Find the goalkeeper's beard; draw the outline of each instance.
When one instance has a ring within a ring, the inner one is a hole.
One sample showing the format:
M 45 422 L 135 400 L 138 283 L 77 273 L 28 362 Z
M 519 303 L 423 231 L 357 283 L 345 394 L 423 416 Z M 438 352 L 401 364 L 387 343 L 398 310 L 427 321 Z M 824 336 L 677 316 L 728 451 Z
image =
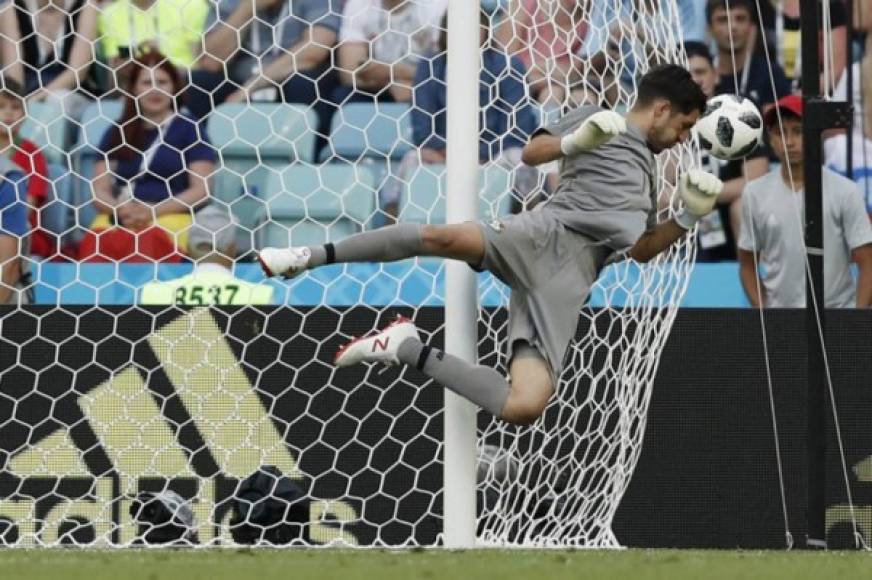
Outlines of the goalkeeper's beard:
M 649 130 L 646 141 L 646 144 L 651 151 L 655 154 L 659 154 L 666 150 L 672 149 L 674 147 L 679 143 L 678 139 L 663 139 L 663 131 L 657 129 L 653 127 Z

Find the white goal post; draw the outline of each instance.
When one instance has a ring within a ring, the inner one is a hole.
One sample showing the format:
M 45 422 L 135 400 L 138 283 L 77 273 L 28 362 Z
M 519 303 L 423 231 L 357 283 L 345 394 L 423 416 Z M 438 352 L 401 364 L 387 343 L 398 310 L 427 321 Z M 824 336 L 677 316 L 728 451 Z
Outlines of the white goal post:
M 474 221 L 477 217 L 477 198 L 469 193 L 478 189 L 478 159 L 479 111 L 478 106 L 479 62 L 470 56 L 479 53 L 479 5 L 465 0 L 450 0 L 448 10 L 448 28 L 452 38 L 448 46 L 447 121 L 448 161 L 447 166 L 447 223 Z M 476 497 L 476 409 L 474 404 L 447 390 L 445 396 L 444 468 L 444 541 L 447 548 L 471 548 L 475 546 Z M 471 362 L 477 361 L 477 331 L 478 293 L 475 274 L 466 264 L 450 261 L 446 264 L 445 351 Z

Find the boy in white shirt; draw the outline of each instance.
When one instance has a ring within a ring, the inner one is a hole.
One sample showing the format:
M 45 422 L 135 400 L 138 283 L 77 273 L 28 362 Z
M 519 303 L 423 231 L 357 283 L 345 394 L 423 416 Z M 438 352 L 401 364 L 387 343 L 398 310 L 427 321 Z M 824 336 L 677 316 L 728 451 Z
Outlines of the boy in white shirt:
M 749 183 L 743 192 L 743 217 L 739 242 L 740 278 L 752 306 L 805 308 L 805 281 L 806 263 L 804 237 L 804 179 L 802 122 L 803 102 L 799 96 L 791 95 L 779 100 L 764 116 L 773 150 L 781 162 L 781 168 Z M 823 167 L 825 305 L 829 308 L 872 307 L 872 227 L 866 213 L 864 201 L 853 182 Z M 859 265 L 859 281 L 855 284 L 850 269 L 851 260 Z M 761 280 L 758 270 L 758 263 L 765 273 Z M 779 110 L 782 124 L 778 123 Z

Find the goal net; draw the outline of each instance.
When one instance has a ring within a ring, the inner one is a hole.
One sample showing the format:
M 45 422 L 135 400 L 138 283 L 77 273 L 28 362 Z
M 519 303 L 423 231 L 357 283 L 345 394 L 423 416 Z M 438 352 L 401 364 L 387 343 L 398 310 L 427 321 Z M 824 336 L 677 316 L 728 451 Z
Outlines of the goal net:
M 251 253 L 264 246 L 313 245 L 399 221 L 437 224 L 445 222 L 445 2 L 370 0 L 234 3 L 119 0 L 103 3 L 39 1 L 9 2 L 3 10 L 5 48 L 3 100 L 30 93 L 13 145 L 16 152 L 32 142 L 31 165 L 7 172 L 6 183 L 23 174 L 31 234 L 19 237 L 23 276 L 10 300 L 32 303 L 0 310 L 0 544 L 14 546 L 125 546 L 143 543 L 428 546 L 442 543 L 443 391 L 412 369 L 333 368 L 336 347 L 383 324 L 398 313 L 413 318 L 432 345 L 443 345 L 444 265 L 434 260 L 328 266 L 291 281 L 264 280 Z M 687 283 L 695 249 L 689 237 L 647 265 L 621 261 L 606 268 L 585 310 L 555 397 L 538 423 L 522 429 L 479 415 L 477 530 L 480 545 L 617 547 L 611 524 L 642 448 L 648 404 L 659 357 Z M 636 79 L 655 63 L 683 62 L 681 25 L 676 1 L 482 1 L 480 188 L 480 219 L 487 221 L 543 203 L 555 188 L 556 168 L 523 166 L 519 149 L 537 127 L 576 105 L 595 103 L 624 112 L 634 103 Z M 479 277 L 479 361 L 505 371 L 507 288 L 486 273 Z M 661 219 L 675 212 L 674 168 L 694 161 L 692 145 L 660 156 Z M 221 256 L 233 261 L 233 283 L 213 277 L 226 274 Z M 213 263 L 193 269 L 191 256 Z

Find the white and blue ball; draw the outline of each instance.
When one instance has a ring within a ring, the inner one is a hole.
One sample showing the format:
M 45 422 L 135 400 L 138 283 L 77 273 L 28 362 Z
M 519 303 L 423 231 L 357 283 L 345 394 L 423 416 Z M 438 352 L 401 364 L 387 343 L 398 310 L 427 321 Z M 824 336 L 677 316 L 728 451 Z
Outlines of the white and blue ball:
M 741 159 L 748 156 L 762 143 L 763 125 L 762 115 L 754 103 L 746 98 L 740 99 L 732 95 L 719 95 L 709 100 L 705 111 L 694 127 L 694 132 L 701 148 L 718 159 L 727 160 Z

